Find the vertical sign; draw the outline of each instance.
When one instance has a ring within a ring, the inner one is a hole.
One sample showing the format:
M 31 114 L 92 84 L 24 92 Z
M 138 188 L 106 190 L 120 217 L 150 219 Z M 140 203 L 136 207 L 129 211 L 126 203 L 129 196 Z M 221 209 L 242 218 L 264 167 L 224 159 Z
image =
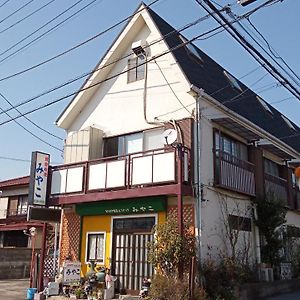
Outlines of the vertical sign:
M 49 154 L 38 152 L 32 152 L 31 167 L 30 179 L 29 188 L 29 204 L 36 205 L 46 205 L 47 186 L 48 178 L 48 172 L 50 156 Z

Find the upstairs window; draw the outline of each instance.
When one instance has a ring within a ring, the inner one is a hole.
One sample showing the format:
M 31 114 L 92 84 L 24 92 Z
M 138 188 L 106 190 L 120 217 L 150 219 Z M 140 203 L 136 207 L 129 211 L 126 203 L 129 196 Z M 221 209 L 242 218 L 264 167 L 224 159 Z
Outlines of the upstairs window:
M 264 161 L 264 171 L 265 173 L 275 177 L 280 177 L 279 166 L 274 162 L 270 160 L 265 158 Z
M 273 115 L 273 113 L 269 106 L 268 105 L 263 99 L 258 96 L 256 97 L 259 102 L 265 110 L 266 111 L 271 114 Z
M 145 75 L 145 56 L 136 56 L 138 57 L 131 58 L 128 60 L 128 64 L 127 81 L 129 83 L 144 79 Z
M 295 130 L 296 130 L 294 126 L 288 118 L 287 118 L 283 115 L 281 115 L 282 119 L 283 119 L 290 129 Z
M 247 161 L 248 159 L 248 155 L 247 146 L 235 140 L 234 139 L 219 132 L 215 132 L 215 146 L 216 150 L 220 150 L 224 152 L 240 159 L 243 160 Z
M 28 196 L 26 195 L 22 195 L 24 196 L 19 196 L 18 203 L 18 205 L 17 214 L 22 215 L 20 214 L 25 214 L 27 213 L 28 201 Z
M 197 58 L 199 60 L 203 63 L 203 60 L 199 53 L 198 49 L 197 48 L 194 44 L 190 42 L 188 44 L 188 40 L 182 36 L 180 34 L 180 39 L 185 43 L 187 44 L 185 46 L 189 53 L 190 54 Z
M 225 71 L 223 71 L 224 74 L 230 83 L 230 84 L 232 87 L 240 92 L 244 92 L 243 91 L 239 83 L 238 83 L 237 79 L 235 79 L 232 75 Z
M 163 148 L 164 146 L 162 135 L 164 128 L 158 128 L 156 129 L 146 130 L 146 131 L 124 135 L 115 137 L 107 138 L 105 139 L 104 152 L 104 157 L 115 156 L 120 156 L 149 150 L 153 150 Z

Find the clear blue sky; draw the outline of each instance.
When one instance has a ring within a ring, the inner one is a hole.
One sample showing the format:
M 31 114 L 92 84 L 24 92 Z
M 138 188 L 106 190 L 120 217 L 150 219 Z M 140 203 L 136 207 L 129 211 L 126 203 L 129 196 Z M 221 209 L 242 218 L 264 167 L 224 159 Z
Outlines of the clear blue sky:
M 93 0 L 83 0 L 66 13 L 12 49 L 8 49 L 78 1 L 74 0 L 54 0 L 46 7 L 20 23 L 8 29 L 12 25 L 51 0 L 34 0 L 14 15 L 7 17 L 30 0 L 11 0 L 4 4 L 6 0 L 0 0 L 0 92 L 14 105 L 18 104 L 41 93 L 91 70 L 97 63 L 123 26 L 117 28 L 72 52 L 38 68 L 7 80 L 1 81 L 2 78 L 27 68 L 53 56 L 87 39 L 132 14 L 141 1 L 133 0 L 96 0 L 87 8 L 28 47 L 7 59 L 6 57 L 83 7 L 89 4 Z M 300 20 L 299 16 L 300 1 L 286 0 L 260 10 L 252 16 L 251 20 L 257 28 L 267 39 L 269 43 L 300 77 L 300 41 L 299 36 Z M 51 153 L 51 163 L 62 163 L 63 159 L 60 152 L 36 139 L 14 122 L 0 125 L 0 180 L 29 175 L 31 151 L 40 151 Z M 259 65 L 225 32 L 205 40 L 198 41 L 194 43 L 238 78 Z M 270 76 L 266 76 L 254 86 L 253 83 L 267 73 L 261 68 L 250 76 L 243 78 L 243 82 L 257 92 L 268 102 L 300 126 L 300 101 L 294 98 L 279 102 L 278 101 L 293 96 L 281 87 L 275 87 L 276 81 Z M 202 8 L 193 0 L 161 0 L 151 7 L 174 27 L 178 28 L 206 14 Z M 67 104 L 71 97 L 26 116 L 50 132 L 64 139 L 66 134 L 53 123 Z M 37 99 L 26 105 L 19 107 L 20 111 L 25 112 L 75 91 L 81 86 L 83 78 L 73 84 Z M 37 128 L 22 118 L 17 121 L 45 141 L 58 148 L 63 149 L 63 141 L 53 137 Z M 187 38 L 191 38 L 218 24 L 212 20 L 208 20 L 191 28 L 183 33 Z M 240 15 L 265 1 L 259 0 L 245 8 L 227 0 L 214 0 L 222 6 L 231 3 L 233 12 Z M 9 108 L 9 104 L 0 97 L 0 108 L 5 109 Z M 0 123 L 9 119 L 5 114 L 0 114 Z M 11 116 L 17 116 L 16 112 L 10 111 Z M 249 23 L 243 23 L 249 28 Z M 259 92 L 270 87 L 267 91 Z M 151 1 L 145 1 L 147 5 Z

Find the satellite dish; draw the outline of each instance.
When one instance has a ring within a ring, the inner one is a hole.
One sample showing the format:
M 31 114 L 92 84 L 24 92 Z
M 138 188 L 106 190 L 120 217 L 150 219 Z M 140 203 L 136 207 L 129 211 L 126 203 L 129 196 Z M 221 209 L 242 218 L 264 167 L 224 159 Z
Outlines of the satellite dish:
M 173 129 L 168 129 L 164 131 L 162 135 L 164 145 L 165 144 L 170 145 L 174 143 L 177 139 L 177 131 Z

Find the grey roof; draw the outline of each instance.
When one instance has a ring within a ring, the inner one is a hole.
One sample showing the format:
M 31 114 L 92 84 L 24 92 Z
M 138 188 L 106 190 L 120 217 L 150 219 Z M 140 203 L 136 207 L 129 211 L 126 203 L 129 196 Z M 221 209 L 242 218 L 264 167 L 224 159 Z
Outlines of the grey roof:
M 268 104 L 272 114 L 265 109 L 258 101 L 255 93 L 241 82 L 238 79 L 237 81 L 244 92 L 241 96 L 239 91 L 232 87 L 224 74 L 224 68 L 195 46 L 198 53 L 203 60 L 197 59 L 194 55 L 189 52 L 185 46 L 172 51 L 177 61 L 190 83 L 202 89 L 208 94 L 225 106 L 281 140 L 293 148 L 300 153 L 300 129 L 295 123 L 291 122 L 295 129 L 291 129 L 281 116 L 282 114 L 272 106 Z M 164 36 L 176 30 L 152 10 L 153 9 L 147 8 L 159 31 Z M 171 49 L 183 43 L 178 32 L 174 34 L 170 34 L 164 39 Z

